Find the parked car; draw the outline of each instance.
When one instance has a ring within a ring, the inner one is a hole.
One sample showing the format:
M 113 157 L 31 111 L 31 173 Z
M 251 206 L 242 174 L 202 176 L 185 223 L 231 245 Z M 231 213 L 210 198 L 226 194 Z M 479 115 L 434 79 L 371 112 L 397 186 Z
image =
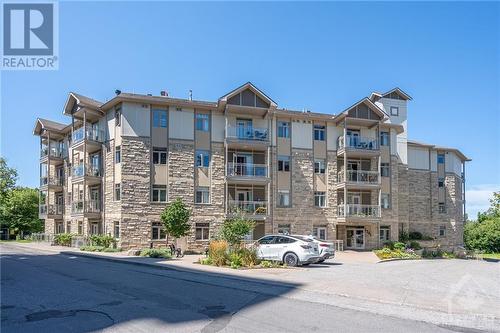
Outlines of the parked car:
M 334 243 L 325 241 L 313 236 L 303 236 L 301 237 L 306 237 L 310 239 L 318 245 L 319 254 L 320 258 L 317 262 L 317 263 L 321 263 L 330 258 L 334 258 L 335 256 L 335 248 Z
M 256 242 L 257 252 L 259 259 L 277 261 L 285 263 L 289 266 L 296 266 L 304 264 L 308 264 L 316 262 L 321 259 L 319 255 L 318 245 L 310 238 L 302 236 L 298 236 L 280 235 L 268 235 L 261 238 Z

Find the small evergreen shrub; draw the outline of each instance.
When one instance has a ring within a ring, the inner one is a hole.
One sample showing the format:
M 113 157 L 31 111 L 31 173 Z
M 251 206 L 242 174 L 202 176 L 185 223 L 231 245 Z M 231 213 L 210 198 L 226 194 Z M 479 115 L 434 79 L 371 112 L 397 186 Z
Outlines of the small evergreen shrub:
M 140 254 L 140 255 L 144 257 L 159 258 L 163 258 L 170 259 L 171 257 L 171 255 L 170 250 L 166 249 L 156 249 L 152 248 L 154 249 L 143 249 Z

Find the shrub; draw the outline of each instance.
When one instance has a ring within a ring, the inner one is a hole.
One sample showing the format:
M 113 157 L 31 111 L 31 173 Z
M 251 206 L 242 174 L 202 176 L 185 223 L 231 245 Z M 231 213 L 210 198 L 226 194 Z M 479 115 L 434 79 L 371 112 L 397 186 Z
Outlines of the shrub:
M 418 250 L 422 249 L 422 248 L 419 242 L 418 242 L 414 240 L 413 240 L 408 243 L 408 247 L 414 250 Z
M 253 248 L 242 248 L 239 252 L 239 253 L 241 257 L 241 262 L 243 266 L 248 267 L 252 267 L 258 264 L 259 262 L 256 249 L 252 247 Z
M 395 242 L 393 246 L 394 250 L 404 250 L 406 246 L 406 244 L 402 242 Z
M 120 252 L 121 250 L 121 248 L 104 248 L 102 252 Z
M 469 222 L 464 225 L 464 242 L 467 248 L 473 250 L 490 253 L 500 252 L 500 217 L 487 219 L 480 222 Z
M 421 233 L 417 231 L 414 231 L 409 233 L 409 239 L 412 240 L 422 240 L 423 236 L 422 233 Z
M 60 233 L 62 234 L 58 234 L 54 235 L 54 242 L 56 245 L 67 246 L 71 246 L 71 242 L 73 235 L 68 233 Z
M 205 265 L 211 265 L 213 264 L 211 258 L 207 257 L 209 258 L 200 258 L 200 264 Z
M 171 257 L 171 255 L 170 250 L 166 249 L 156 249 L 152 248 L 154 249 L 143 249 L 140 254 L 141 256 L 155 258 L 165 258 L 170 259 Z
M 280 266 L 279 262 L 275 261 L 262 260 L 260 263 L 260 266 L 263 268 L 276 268 Z M 286 267 L 286 265 L 283 265 L 283 267 Z
M 228 243 L 224 240 L 215 240 L 209 243 L 209 257 L 212 261 L 213 264 L 217 266 L 225 266 L 228 258 Z
M 392 250 L 394 249 L 394 242 L 392 241 L 387 241 L 383 243 L 383 246 L 386 248 L 388 248 Z
M 404 231 L 401 231 L 399 234 L 399 242 L 407 242 L 409 240 L 409 236 L 408 232 Z
M 90 238 L 90 244 L 94 246 L 101 246 L 105 248 L 115 247 L 116 242 L 115 238 L 109 235 L 91 235 Z
M 95 246 L 92 245 L 88 246 L 83 246 L 79 249 L 82 251 L 96 252 L 100 252 L 104 251 L 105 248 L 101 246 Z
M 243 216 L 239 215 L 234 218 L 224 221 L 219 233 L 219 238 L 226 241 L 233 248 L 241 243 L 245 236 L 251 232 L 254 227 L 254 223 Z
M 231 268 L 238 268 L 242 266 L 242 260 L 241 256 L 238 252 L 234 252 L 230 254 L 229 259 Z

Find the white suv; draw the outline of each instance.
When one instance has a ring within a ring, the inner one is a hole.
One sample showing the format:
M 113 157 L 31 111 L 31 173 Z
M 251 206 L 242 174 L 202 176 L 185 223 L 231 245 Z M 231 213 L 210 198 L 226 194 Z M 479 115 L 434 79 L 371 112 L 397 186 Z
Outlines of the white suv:
M 321 259 L 318 250 L 318 245 L 309 238 L 301 236 L 280 235 L 268 235 L 261 238 L 257 241 L 257 252 L 259 259 L 278 261 L 286 264 L 289 266 L 295 266 L 303 264 L 307 264 L 316 262 Z

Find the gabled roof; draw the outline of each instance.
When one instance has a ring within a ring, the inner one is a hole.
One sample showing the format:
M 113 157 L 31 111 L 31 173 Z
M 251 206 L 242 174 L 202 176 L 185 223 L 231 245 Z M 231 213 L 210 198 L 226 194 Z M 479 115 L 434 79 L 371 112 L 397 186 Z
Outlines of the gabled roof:
M 82 107 L 86 107 L 90 109 L 97 110 L 99 109 L 102 104 L 102 102 L 100 102 L 91 98 L 72 92 L 70 92 L 68 96 L 68 98 L 65 104 L 63 114 L 71 115 L 71 111 L 72 111 L 75 104 L 75 102 L 78 106 Z
M 388 115 L 379 107 L 371 100 L 367 97 L 364 97 L 364 98 L 347 108 L 334 117 L 334 120 L 338 120 L 342 119 L 347 116 L 348 112 L 353 108 L 363 103 L 367 105 L 369 109 L 370 109 L 376 113 L 384 119 L 388 118 Z
M 456 153 L 463 161 L 471 161 L 471 159 L 466 156 L 459 150 L 455 148 L 439 146 L 431 144 L 428 144 L 420 142 L 413 140 L 407 140 L 408 145 L 410 145 L 424 147 L 436 150 L 440 150 L 449 151 Z
M 57 131 L 61 132 L 65 130 L 69 125 L 64 124 L 53 121 L 40 118 L 37 118 L 33 132 L 34 135 L 40 135 L 42 131 L 42 130 Z
M 219 103 L 226 103 L 228 99 L 237 94 L 247 89 L 249 89 L 252 91 L 261 98 L 266 101 L 272 106 L 276 107 L 277 103 L 274 101 L 261 90 L 249 81 L 221 97 L 219 99 Z
M 396 87 L 391 90 L 384 93 L 376 92 L 372 92 L 370 96 L 370 100 L 374 100 L 374 96 L 375 97 L 381 98 L 391 94 L 391 93 L 395 93 L 399 95 L 402 99 L 407 100 L 412 100 L 412 97 L 405 92 L 401 89 L 398 87 Z

